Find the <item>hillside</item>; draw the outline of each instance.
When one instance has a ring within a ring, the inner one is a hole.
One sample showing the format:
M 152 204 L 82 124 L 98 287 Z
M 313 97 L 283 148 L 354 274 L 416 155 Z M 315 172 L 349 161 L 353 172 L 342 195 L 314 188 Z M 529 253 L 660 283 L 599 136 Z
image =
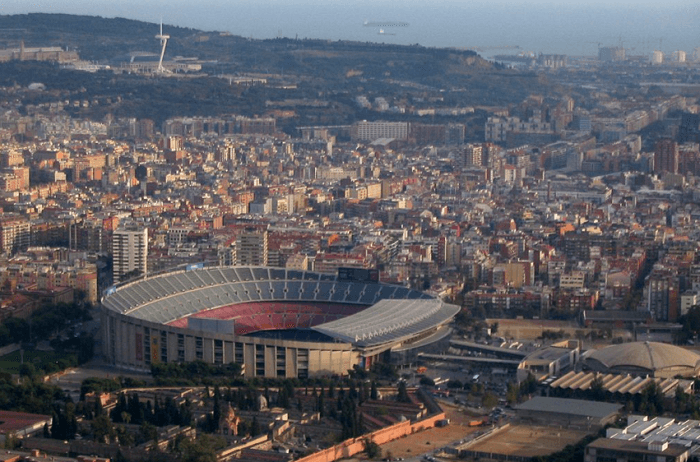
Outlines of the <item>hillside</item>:
M 503 69 L 470 51 L 360 42 L 286 39 L 254 40 L 228 34 L 164 25 L 164 32 L 170 36 L 165 57 L 196 57 L 202 65 L 201 78 L 175 79 L 107 73 L 89 74 L 65 70 L 51 64 L 30 62 L 0 64 L 0 84 L 25 86 L 38 81 L 69 99 L 102 99 L 100 108 L 77 111 L 83 115 L 97 117 L 105 115 L 147 117 L 160 121 L 174 115 L 195 115 L 228 113 L 261 114 L 269 101 L 314 99 L 324 101 L 324 107 L 298 109 L 294 119 L 284 122 L 291 131 L 296 124 L 329 123 L 348 123 L 360 118 L 394 117 L 387 114 L 366 113 L 355 105 L 354 96 L 361 94 L 411 102 L 429 101 L 448 106 L 517 104 L 530 93 L 546 94 L 552 91 L 546 80 L 535 74 Z M 26 47 L 57 46 L 77 51 L 82 59 L 117 66 L 135 52 L 159 53 L 160 45 L 156 37 L 160 25 L 120 18 L 107 18 L 58 14 L 29 14 L 25 15 L 0 16 L 0 48 L 17 47 L 22 41 Z M 265 74 L 271 85 L 261 87 L 239 88 L 226 85 L 222 79 L 207 77 L 222 75 Z

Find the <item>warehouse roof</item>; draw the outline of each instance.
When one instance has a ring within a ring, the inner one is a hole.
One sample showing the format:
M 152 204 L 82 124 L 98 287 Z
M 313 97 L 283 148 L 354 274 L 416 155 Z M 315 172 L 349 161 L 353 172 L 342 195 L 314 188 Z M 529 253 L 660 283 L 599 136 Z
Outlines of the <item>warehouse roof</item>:
M 515 406 L 515 409 L 521 411 L 528 411 L 545 412 L 574 415 L 575 416 L 590 417 L 596 419 L 601 419 L 621 411 L 622 405 L 594 401 L 558 398 L 537 396 L 526 402 Z

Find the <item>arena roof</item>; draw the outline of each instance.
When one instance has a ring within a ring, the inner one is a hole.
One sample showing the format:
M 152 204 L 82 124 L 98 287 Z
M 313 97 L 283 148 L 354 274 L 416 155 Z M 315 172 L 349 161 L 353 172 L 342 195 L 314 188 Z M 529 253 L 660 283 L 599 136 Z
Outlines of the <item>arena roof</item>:
M 438 299 L 430 300 L 383 300 L 355 315 L 317 326 L 313 329 L 335 338 L 352 343 L 361 347 L 367 347 L 379 345 L 406 337 L 412 336 L 448 321 L 459 312 L 460 306 L 446 304 Z
M 672 375 L 696 376 L 700 367 L 700 355 L 691 351 L 669 344 L 653 342 L 631 342 L 607 347 L 587 354 L 584 360 L 584 365 L 592 370 L 607 372 L 622 372 L 648 374 L 659 376 L 668 373 Z

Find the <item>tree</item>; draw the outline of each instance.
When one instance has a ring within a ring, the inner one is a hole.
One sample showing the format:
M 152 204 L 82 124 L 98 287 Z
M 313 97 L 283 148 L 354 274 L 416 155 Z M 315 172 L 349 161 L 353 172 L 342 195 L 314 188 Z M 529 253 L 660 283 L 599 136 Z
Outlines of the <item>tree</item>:
M 506 399 L 509 405 L 513 405 L 518 403 L 519 397 L 519 387 L 517 384 L 510 382 L 512 383 L 508 383 L 506 397 Z
M 20 377 L 25 377 L 31 380 L 35 377 L 37 373 L 36 369 L 33 364 L 29 363 L 24 363 L 20 365 L 19 369 L 19 373 Z
M 135 441 L 134 440 L 134 436 L 128 431 L 126 429 L 124 425 L 120 425 L 115 427 L 116 435 L 118 441 L 120 445 L 127 446 L 133 446 Z
M 498 403 L 498 396 L 493 393 L 489 392 L 486 392 L 482 397 L 482 406 L 487 408 L 491 408 L 496 406 Z
M 598 401 L 605 399 L 605 390 L 603 384 L 602 375 L 596 375 L 590 386 L 590 394 L 592 399 Z
M 152 424 L 147 422 L 143 422 L 139 428 L 139 432 L 141 437 L 144 442 L 152 441 L 157 442 L 158 436 L 158 432 L 156 427 Z
M 289 393 L 286 387 L 280 387 L 278 391 L 278 406 L 286 409 L 290 407 L 290 398 Z
M 663 394 L 660 387 L 657 383 L 653 382 L 646 386 L 642 392 L 638 408 L 638 411 L 647 413 L 651 415 L 661 415 L 664 411 Z
M 77 421 L 75 415 L 75 405 L 68 403 L 62 409 L 58 406 L 55 407 L 54 412 L 54 416 L 51 429 L 51 438 L 64 440 L 73 439 L 77 431 Z
M 456 379 L 450 379 L 449 381 L 448 379 L 447 386 L 448 388 L 457 389 L 463 388 L 463 384 L 460 380 Z
M 678 413 L 686 413 L 688 409 L 688 406 L 690 399 L 687 393 L 683 389 L 680 385 L 676 389 L 675 399 L 674 401 L 675 411 Z
M 407 403 L 405 402 L 410 402 L 410 399 L 408 395 L 406 382 L 402 380 L 401 380 L 398 385 L 397 394 L 397 401 Z
M 183 439 L 178 441 L 175 451 L 180 454 L 183 462 L 216 462 L 217 458 L 217 450 L 225 445 L 221 438 L 210 435 L 204 434 L 198 436 L 195 440 Z
M 6 435 L 6 436 L 4 445 L 5 449 L 9 449 L 12 450 L 16 449 L 20 447 L 21 443 L 18 437 L 13 433 L 10 433 Z
M 257 420 L 257 417 L 254 417 L 250 427 L 250 435 L 253 436 L 257 436 L 261 431 L 260 426 Z
M 320 417 L 324 417 L 325 415 L 325 411 L 324 396 L 323 389 L 322 389 L 318 397 L 317 402 L 317 408 Z
M 363 441 L 364 451 L 368 458 L 373 459 L 379 456 L 381 452 L 380 446 L 369 438 L 364 438 Z
M 690 308 L 687 313 L 683 316 L 679 320 L 683 327 L 682 329 L 687 339 L 693 337 L 700 333 L 700 305 L 695 305 Z
M 533 374 L 528 374 L 527 378 L 519 384 L 519 396 L 522 397 L 532 394 L 537 391 L 538 383 L 537 379 L 535 378 Z
M 214 431 L 218 430 L 221 417 L 222 413 L 221 404 L 220 394 L 220 390 L 218 386 L 215 386 L 214 391 L 214 401 L 213 408 L 212 425 L 211 430 Z
M 102 443 L 106 443 L 111 442 L 114 437 L 116 436 L 116 432 L 109 418 L 106 414 L 102 414 L 93 420 L 91 426 L 95 441 Z

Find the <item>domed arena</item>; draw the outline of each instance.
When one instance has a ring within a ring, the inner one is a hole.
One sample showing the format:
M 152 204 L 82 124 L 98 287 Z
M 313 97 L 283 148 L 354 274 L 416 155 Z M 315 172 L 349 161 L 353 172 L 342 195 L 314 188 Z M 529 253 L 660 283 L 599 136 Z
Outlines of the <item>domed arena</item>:
M 336 275 L 265 267 L 210 267 L 195 268 L 149 277 L 108 289 L 102 299 L 103 351 L 105 358 L 116 367 L 137 370 L 149 370 L 152 364 L 200 360 L 215 364 L 241 363 L 245 377 L 302 378 L 321 375 L 344 374 L 355 366 L 369 368 L 374 361 L 409 357 L 411 352 L 423 351 L 446 340 L 451 332 L 449 324 L 459 310 L 458 306 L 445 303 L 425 293 L 400 286 L 382 284 L 366 276 L 367 270 L 344 269 Z
M 669 344 L 653 342 L 633 342 L 610 346 L 587 354 L 582 362 L 585 369 L 597 372 L 666 378 L 681 376 L 687 378 L 697 377 L 700 372 L 700 355 L 688 350 Z

